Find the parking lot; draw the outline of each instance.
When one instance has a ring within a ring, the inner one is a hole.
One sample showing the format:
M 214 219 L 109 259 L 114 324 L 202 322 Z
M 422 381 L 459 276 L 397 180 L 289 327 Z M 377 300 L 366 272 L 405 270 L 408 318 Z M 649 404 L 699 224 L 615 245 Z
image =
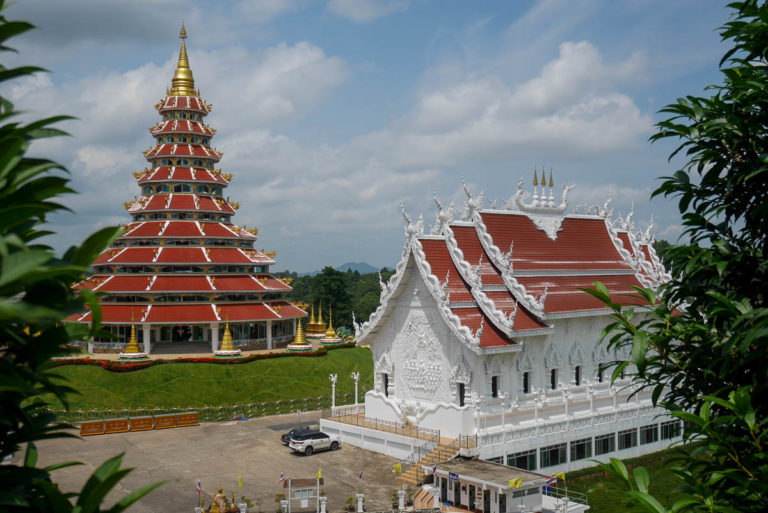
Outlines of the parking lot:
M 346 445 L 336 451 L 319 452 L 310 456 L 298 456 L 280 442 L 280 435 L 298 425 L 318 425 L 319 412 L 302 413 L 299 419 L 296 414 L 268 417 L 253 420 L 203 424 L 199 426 L 153 431 L 92 436 L 82 439 L 65 439 L 39 442 L 40 466 L 77 459 L 86 465 L 57 470 L 53 475 L 64 491 L 77 491 L 96 467 L 109 457 L 125 452 L 124 466 L 135 468 L 108 498 L 109 505 L 126 494 L 148 483 L 164 480 L 170 481 L 141 500 L 129 511 L 144 512 L 191 511 L 199 501 L 194 486 L 200 478 L 207 505 L 220 484 L 229 498 L 234 491 L 237 497 L 246 496 L 255 504 L 249 511 L 275 512 L 280 507 L 275 501 L 276 494 L 286 492 L 278 481 L 281 474 L 298 479 L 314 478 L 320 468 L 325 482 L 323 489 L 328 495 L 328 511 L 341 511 L 346 499 L 361 490 L 366 494 L 366 510 L 391 509 L 390 494 L 398 487 L 391 469 L 396 459 Z M 242 473 L 242 490 L 238 489 L 238 473 Z M 16 454 L 13 462 L 18 462 L 22 455 Z M 363 469 L 363 480 L 358 478 Z M 296 503 L 292 509 L 299 510 Z

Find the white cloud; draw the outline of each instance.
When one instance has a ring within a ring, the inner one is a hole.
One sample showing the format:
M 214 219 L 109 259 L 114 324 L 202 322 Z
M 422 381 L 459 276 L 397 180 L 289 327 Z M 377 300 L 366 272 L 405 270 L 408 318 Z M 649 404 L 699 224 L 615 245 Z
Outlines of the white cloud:
M 385 16 L 404 11 L 408 8 L 410 2 L 407 0 L 330 0 L 327 5 L 327 9 L 332 12 L 351 21 L 359 23 L 366 23 Z

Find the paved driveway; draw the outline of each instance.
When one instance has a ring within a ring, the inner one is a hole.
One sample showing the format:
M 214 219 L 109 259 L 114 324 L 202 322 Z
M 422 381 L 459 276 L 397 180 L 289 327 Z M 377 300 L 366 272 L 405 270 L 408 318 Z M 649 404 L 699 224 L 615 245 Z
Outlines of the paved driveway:
M 281 471 L 288 478 L 314 478 L 320 467 L 325 481 L 324 491 L 328 494 L 328 511 L 341 511 L 346 499 L 362 489 L 366 496 L 366 509 L 391 509 L 390 495 L 398 486 L 391 471 L 396 459 L 346 445 L 337 451 L 322 452 L 309 456 L 297 456 L 280 442 L 280 435 L 298 424 L 296 413 L 243 421 L 204 424 L 200 426 L 154 431 L 93 436 L 82 439 L 65 439 L 40 442 L 40 466 L 63 461 L 79 460 L 86 465 L 56 470 L 54 477 L 64 491 L 78 491 L 92 471 L 104 460 L 125 451 L 124 466 L 136 468 L 107 499 L 108 504 L 146 484 L 161 480 L 170 481 L 136 504 L 130 512 L 191 512 L 198 501 L 195 491 L 195 482 L 200 478 L 207 506 L 216 488 L 221 484 L 228 498 L 234 490 L 238 499 L 243 494 L 255 503 L 251 511 L 275 512 L 280 506 L 274 502 L 275 494 L 286 492 L 278 482 Z M 301 425 L 318 425 L 319 412 L 301 414 Z M 243 489 L 237 490 L 238 472 L 242 473 Z M 363 480 L 357 478 L 362 468 Z

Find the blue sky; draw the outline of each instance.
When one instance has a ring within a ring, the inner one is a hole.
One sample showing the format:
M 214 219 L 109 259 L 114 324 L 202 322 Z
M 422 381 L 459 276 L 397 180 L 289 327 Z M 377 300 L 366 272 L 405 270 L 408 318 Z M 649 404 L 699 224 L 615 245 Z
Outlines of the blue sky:
M 615 213 L 626 215 L 633 206 L 638 230 L 653 216 L 657 237 L 674 240 L 680 232 L 679 217 L 670 200 L 649 198 L 657 177 L 671 173 L 681 162 L 666 162 L 673 143 L 648 144 L 659 108 L 686 94 L 701 94 L 706 85 L 720 81 L 716 63 L 725 50 L 715 29 L 727 19 L 724 3 L 707 0 L 629 0 L 625 1 L 283 0 L 224 1 L 138 0 L 129 2 L 25 0 L 8 9 L 7 17 L 31 20 L 39 29 L 15 40 L 19 55 L 4 55 L 5 64 L 39 64 L 52 72 L 18 83 L 2 92 L 33 115 L 71 114 L 80 118 L 65 125 L 73 137 L 37 144 L 34 150 L 68 166 L 79 194 L 66 200 L 73 211 L 50 219 L 58 251 L 99 227 L 129 220 L 121 204 L 139 192 L 130 172 L 146 167 L 141 154 L 152 142 L 146 129 L 159 119 L 152 106 L 163 96 L 178 54 L 178 28 L 185 21 L 191 66 L 203 97 L 215 106 L 207 122 L 218 129 L 214 145 L 224 152 L 221 168 L 236 175 L 228 194 L 242 205 L 235 222 L 261 228 L 257 247 L 278 252 L 276 269 L 308 271 L 349 261 L 394 266 L 404 242 L 399 202 L 415 217 L 422 211 L 428 225 L 434 219 L 433 188 L 444 202 L 463 206 L 462 177 L 474 192 L 502 201 L 511 196 L 521 175 L 530 184 L 534 167 L 553 169 L 557 186 L 576 184 L 568 202 L 574 206 L 602 203 L 613 189 Z

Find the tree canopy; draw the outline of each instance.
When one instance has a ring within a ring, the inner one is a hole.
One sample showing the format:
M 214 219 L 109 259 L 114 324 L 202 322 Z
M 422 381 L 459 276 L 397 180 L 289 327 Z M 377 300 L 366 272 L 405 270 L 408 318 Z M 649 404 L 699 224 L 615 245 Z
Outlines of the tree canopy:
M 614 323 L 605 330 L 608 343 L 613 348 L 631 345 L 635 383 L 653 391 L 653 400 L 684 421 L 684 442 L 701 442 L 675 469 L 689 498 L 675 504 L 672 511 L 765 511 L 768 506 L 767 400 L 768 386 L 768 307 L 766 302 L 768 225 L 768 9 L 765 1 L 750 0 L 728 4 L 734 13 L 721 28 L 722 39 L 732 44 L 720 62 L 723 84 L 709 86 L 710 97 L 687 96 L 661 110 L 670 117 L 658 123 L 652 141 L 671 139 L 680 141 L 670 158 L 683 155 L 687 162 L 671 176 L 665 177 L 653 196 L 676 197 L 689 244 L 671 245 L 664 250 L 664 260 L 674 278 L 657 292 L 638 289 L 648 306 L 644 314 L 614 302 L 599 282 L 592 292 L 614 310 Z M 621 463 L 613 460 L 612 467 L 632 489 L 631 495 L 651 511 L 666 511 L 659 501 L 647 493 L 647 474 L 638 468 L 631 477 Z M 630 367 L 628 362 L 615 362 L 614 377 Z

